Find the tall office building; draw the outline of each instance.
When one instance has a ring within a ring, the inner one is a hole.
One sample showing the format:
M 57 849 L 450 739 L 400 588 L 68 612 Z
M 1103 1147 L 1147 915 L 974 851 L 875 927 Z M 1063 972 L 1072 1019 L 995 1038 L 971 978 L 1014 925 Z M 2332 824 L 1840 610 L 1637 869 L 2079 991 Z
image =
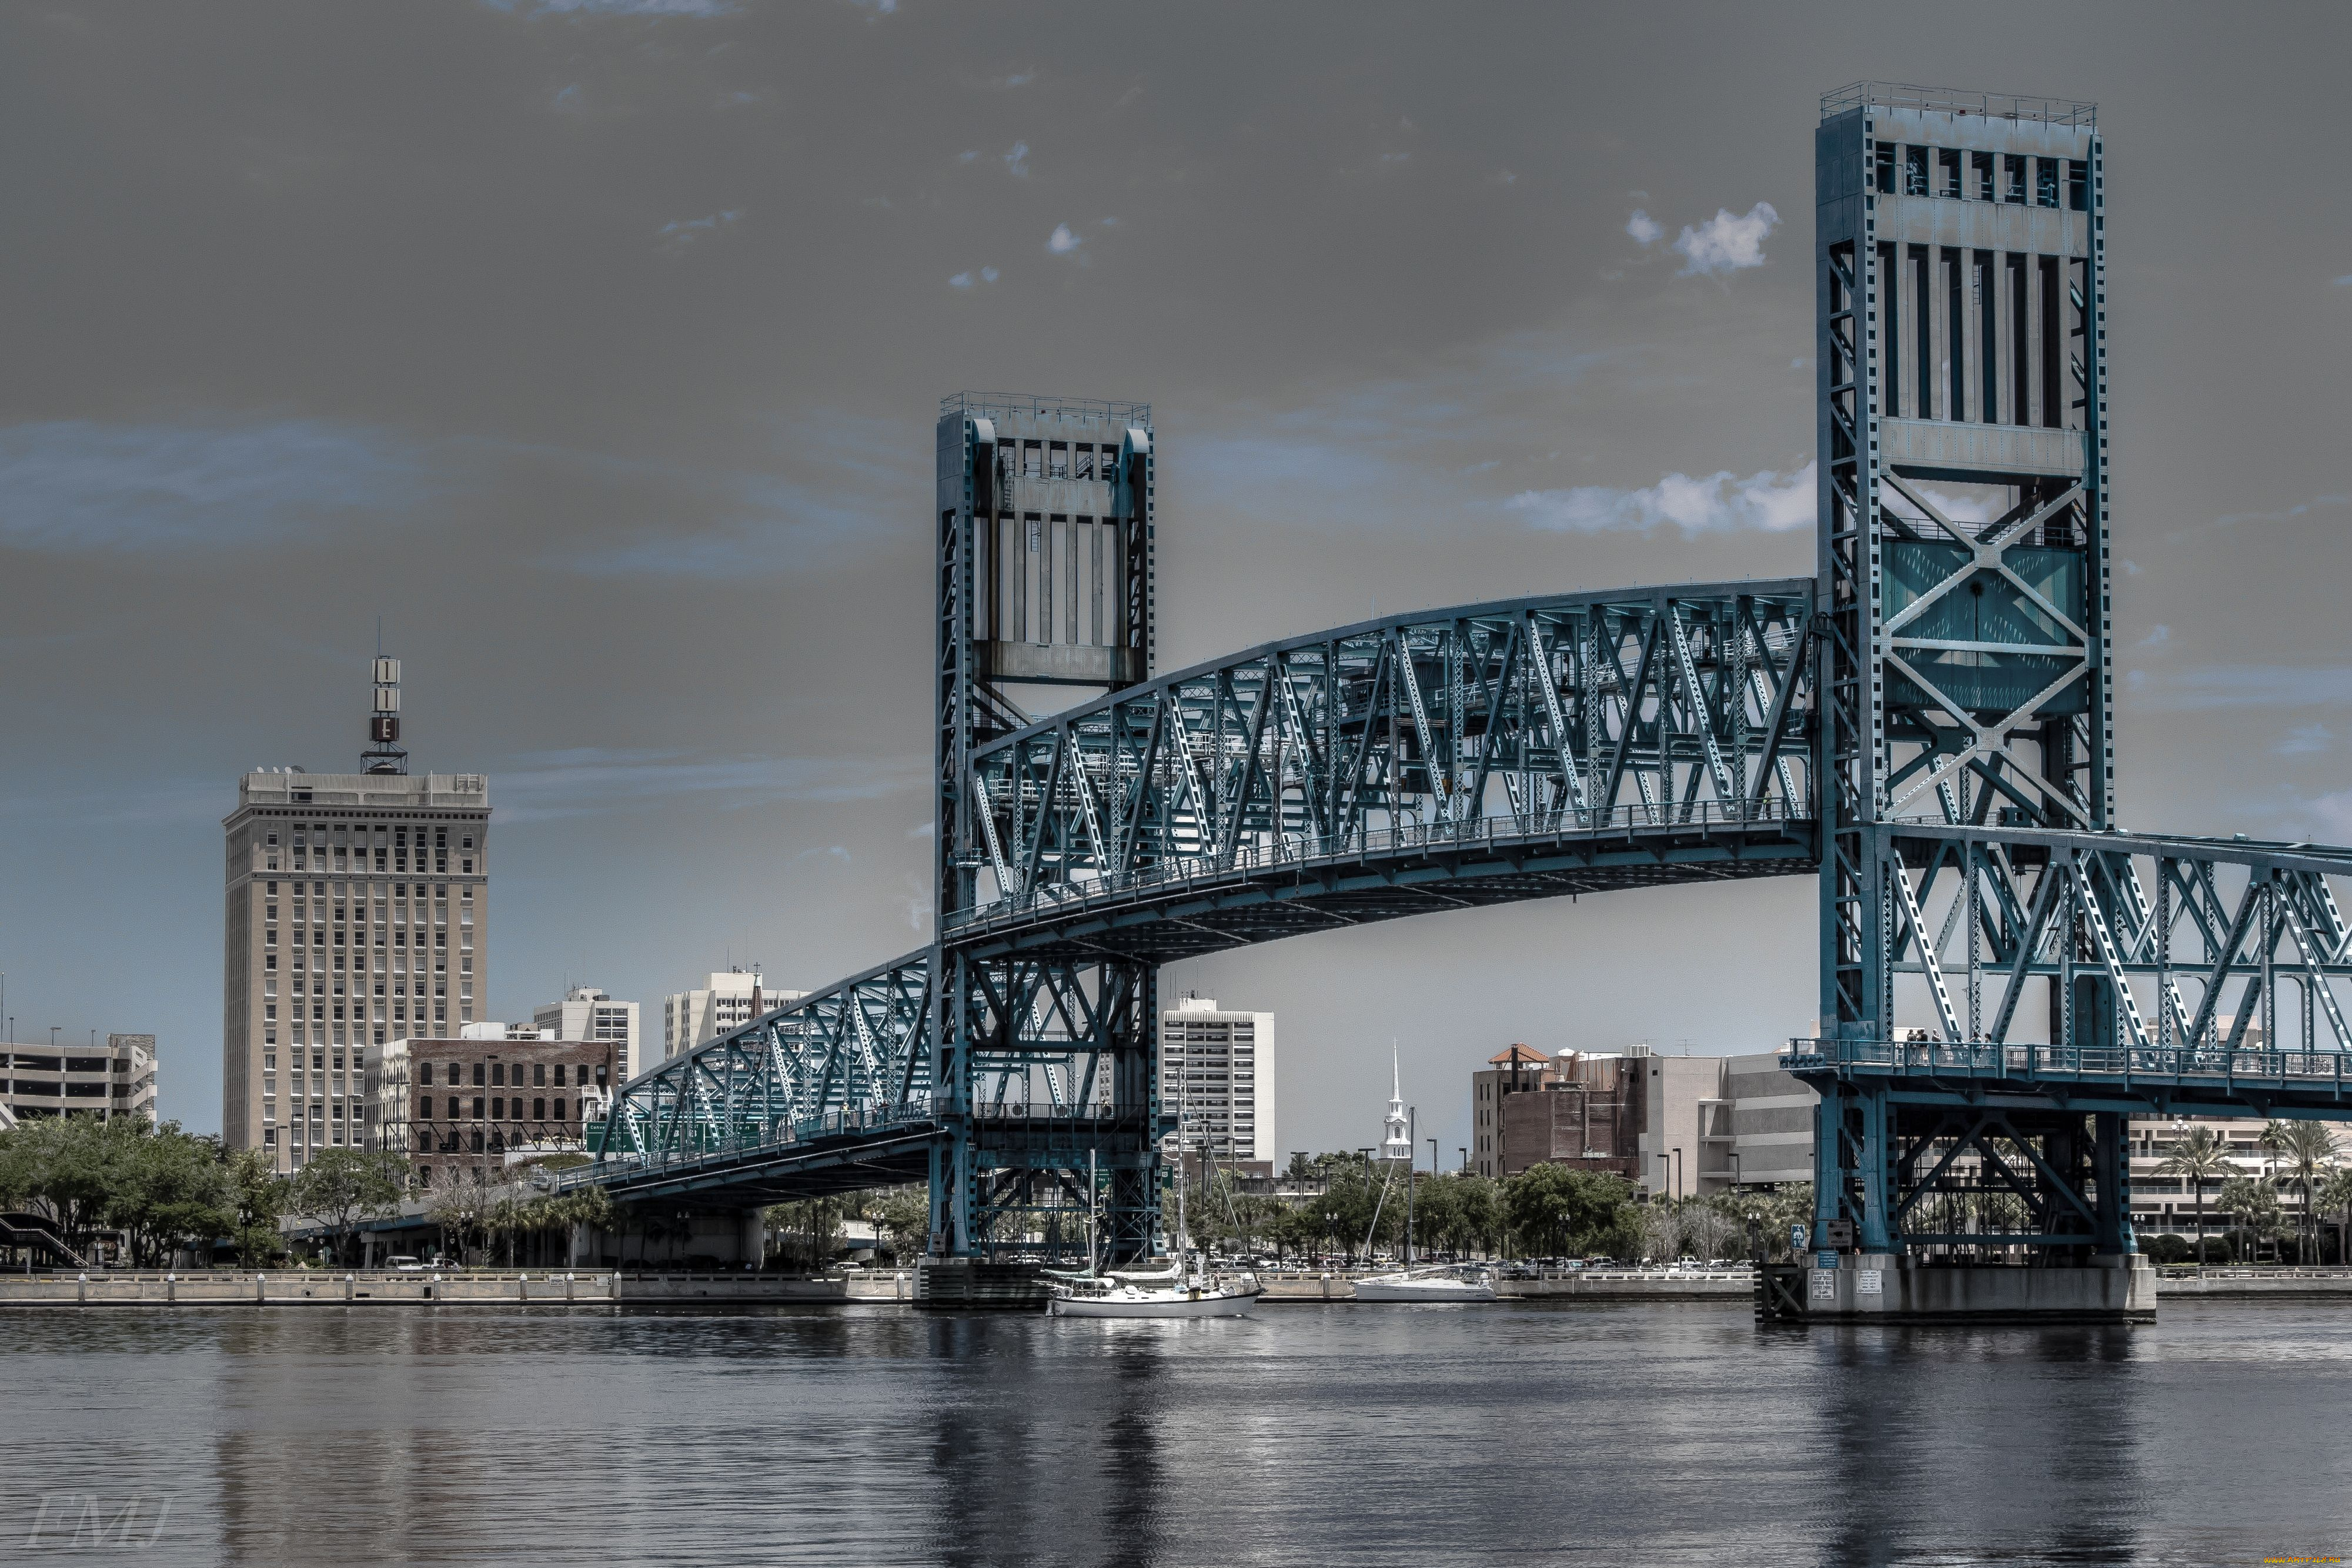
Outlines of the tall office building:
M 559 1040 L 611 1042 L 616 1046 L 616 1081 L 624 1082 L 644 1067 L 638 1053 L 639 1003 L 615 1001 L 599 988 L 572 986 L 562 1001 L 541 1006 L 534 1009 L 533 1024 L 547 1034 L 543 1037 Z
M 1204 1144 L 1217 1161 L 1273 1161 L 1276 1146 L 1275 1014 L 1222 1009 L 1214 999 L 1188 996 L 1160 1014 L 1162 1112 L 1180 1116 L 1185 1146 L 1197 1154 Z M 1172 1134 L 1166 1146 L 1172 1156 L 1177 1144 Z
M 708 987 L 668 995 L 664 1000 L 664 1061 L 750 1022 L 761 1013 L 804 996 L 804 991 L 767 988 L 757 970 L 732 969 L 709 974 Z M 641 1072 L 653 1064 L 647 1063 L 634 1070 Z
M 292 768 L 244 774 L 236 808 L 227 818 L 223 1132 L 228 1148 L 263 1148 L 280 1170 L 295 1169 L 318 1149 L 361 1145 L 364 1137 L 367 1052 L 396 1038 L 450 1035 L 487 1008 L 488 779 L 478 774 L 410 776 L 399 741 L 398 660 L 377 658 L 369 747 L 356 774 L 312 774 Z

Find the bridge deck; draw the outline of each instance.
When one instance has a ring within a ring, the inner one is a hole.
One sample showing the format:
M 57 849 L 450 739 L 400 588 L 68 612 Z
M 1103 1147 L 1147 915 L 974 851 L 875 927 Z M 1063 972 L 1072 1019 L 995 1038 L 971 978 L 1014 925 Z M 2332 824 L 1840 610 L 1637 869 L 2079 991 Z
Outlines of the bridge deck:
M 1818 824 L 1811 818 L 1782 815 L 1769 801 L 1745 813 L 1699 803 L 1680 821 L 1670 812 L 1622 807 L 1598 828 L 1571 823 L 1536 827 L 1502 816 L 1462 823 L 1372 831 L 1337 849 L 1304 838 L 1269 846 L 1242 845 L 1231 857 L 1189 857 L 1120 877 L 1049 885 L 1024 898 L 1002 900 L 950 918 L 943 933 L 949 945 L 976 956 L 1066 956 L 1101 953 L 1161 963 L 1282 937 L 1437 912 L 1553 896 L 1811 873 L 1818 864 Z
M 2352 1113 L 2352 1056 L 2341 1051 L 2260 1050 L 2215 1045 L 2160 1048 L 1924 1041 L 1801 1040 L 1781 1061 L 1787 1071 L 1818 1087 L 1841 1082 L 1874 1084 L 1906 1103 L 2109 1110 L 2133 1113 L 2342 1119 Z

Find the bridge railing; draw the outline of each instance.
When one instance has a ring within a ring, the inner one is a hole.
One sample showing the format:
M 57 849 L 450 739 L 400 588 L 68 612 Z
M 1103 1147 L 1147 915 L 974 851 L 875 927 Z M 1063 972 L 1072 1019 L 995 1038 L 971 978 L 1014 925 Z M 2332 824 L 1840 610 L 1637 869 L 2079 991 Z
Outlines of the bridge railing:
M 1277 840 L 1238 844 L 1231 852 L 1173 857 L 1118 874 L 1087 874 L 1076 881 L 1042 883 L 1018 896 L 1003 897 L 946 915 L 941 925 L 950 930 L 1045 914 L 1060 915 L 1100 902 L 1121 902 L 1143 894 L 1200 883 L 1224 883 L 1289 866 L 1453 850 L 1465 850 L 1652 831 L 1734 829 L 1804 820 L 1774 797 L 1759 800 L 1620 806 L 1604 812 L 1576 810 L 1523 817 L 1491 815 L 1454 821 L 1440 821 L 1360 830 L 1340 835 L 1286 834 Z
M 1973 1042 L 1797 1039 L 1782 1056 L 1782 1066 L 1791 1071 L 1855 1069 L 1901 1074 L 1944 1074 L 2021 1080 L 2101 1078 L 2230 1082 L 2242 1080 L 2295 1083 L 2341 1092 L 2347 1085 L 2348 1054 L 2341 1051 L 2250 1049 L 2220 1044 L 2166 1048 Z

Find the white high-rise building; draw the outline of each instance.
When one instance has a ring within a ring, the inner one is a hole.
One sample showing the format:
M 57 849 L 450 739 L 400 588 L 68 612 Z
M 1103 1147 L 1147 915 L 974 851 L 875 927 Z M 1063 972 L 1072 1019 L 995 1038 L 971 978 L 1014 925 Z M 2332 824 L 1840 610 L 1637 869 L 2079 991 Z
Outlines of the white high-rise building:
M 533 1023 L 553 1040 L 607 1041 L 617 1045 L 617 1080 L 624 1082 L 644 1068 L 638 1050 L 640 1007 L 636 1002 L 614 1000 L 599 988 L 572 986 L 562 1001 L 540 1006 L 534 1009 Z
M 1185 1147 L 1197 1154 L 1205 1146 L 1217 1161 L 1273 1161 L 1276 1148 L 1276 1017 L 1271 1012 L 1222 1010 L 1215 999 L 1187 996 L 1160 1015 L 1162 1111 L 1179 1116 Z M 1172 1136 L 1166 1145 L 1171 1155 L 1177 1145 Z
M 709 987 L 667 996 L 664 1005 L 664 1061 L 751 1021 L 759 1014 L 807 995 L 804 991 L 766 988 L 756 967 L 749 972 L 739 968 L 710 974 Z

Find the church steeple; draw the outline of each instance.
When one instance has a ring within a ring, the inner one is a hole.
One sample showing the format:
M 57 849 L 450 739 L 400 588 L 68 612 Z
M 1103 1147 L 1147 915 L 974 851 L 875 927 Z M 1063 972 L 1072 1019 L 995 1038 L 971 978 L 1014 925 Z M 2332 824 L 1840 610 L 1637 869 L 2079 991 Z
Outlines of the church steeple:
M 1382 1146 L 1382 1159 L 1411 1162 L 1413 1153 L 1408 1124 L 1408 1117 L 1401 1093 L 1401 1064 L 1392 1040 L 1392 1093 L 1385 1120 L 1385 1135 Z

